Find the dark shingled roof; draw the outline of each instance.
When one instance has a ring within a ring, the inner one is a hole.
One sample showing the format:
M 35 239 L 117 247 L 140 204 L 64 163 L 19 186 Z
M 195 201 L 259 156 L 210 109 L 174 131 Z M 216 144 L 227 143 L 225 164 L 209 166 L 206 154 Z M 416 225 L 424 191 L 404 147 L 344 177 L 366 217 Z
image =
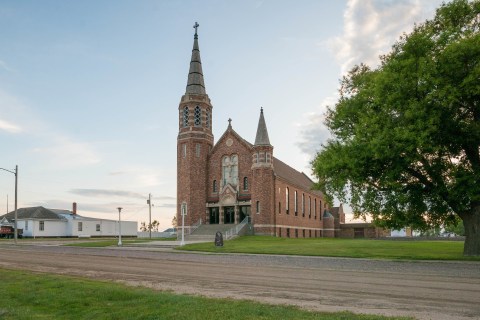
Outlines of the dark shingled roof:
M 35 219 L 40 220 L 38 219 L 51 220 L 64 220 L 64 218 L 51 210 L 40 206 L 36 207 L 22 208 L 17 209 L 17 215 L 18 219 Z M 14 220 L 15 214 L 14 210 L 0 217 L 0 219 L 5 217 L 9 220 Z
M 191 59 L 187 85 L 186 90 L 186 94 L 206 94 L 204 81 L 201 61 L 200 56 L 200 52 L 198 42 L 198 37 L 197 33 L 195 33 Z
M 311 190 L 316 194 L 322 195 L 321 191 L 316 190 L 312 190 L 313 185 L 314 185 L 313 181 L 306 175 L 302 172 L 300 172 L 294 169 L 278 159 L 274 157 L 273 165 L 274 167 L 274 171 L 277 176 L 282 178 L 288 182 L 303 188 L 307 190 Z

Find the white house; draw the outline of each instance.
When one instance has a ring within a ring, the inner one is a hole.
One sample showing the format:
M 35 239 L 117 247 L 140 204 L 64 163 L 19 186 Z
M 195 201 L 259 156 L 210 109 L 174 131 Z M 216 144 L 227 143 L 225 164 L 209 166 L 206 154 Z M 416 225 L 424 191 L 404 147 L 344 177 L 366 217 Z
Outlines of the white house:
M 19 229 L 23 229 L 23 237 L 80 237 L 85 236 L 96 237 L 117 236 L 119 233 L 119 225 L 118 221 L 86 217 L 78 215 L 76 211 L 76 203 L 74 203 L 72 211 L 67 210 L 47 209 L 42 206 L 17 209 L 17 225 Z M 122 236 L 137 236 L 138 225 L 138 221 L 121 221 L 121 232 Z M 0 224 L 13 225 L 14 217 L 15 212 L 10 212 L 0 217 Z

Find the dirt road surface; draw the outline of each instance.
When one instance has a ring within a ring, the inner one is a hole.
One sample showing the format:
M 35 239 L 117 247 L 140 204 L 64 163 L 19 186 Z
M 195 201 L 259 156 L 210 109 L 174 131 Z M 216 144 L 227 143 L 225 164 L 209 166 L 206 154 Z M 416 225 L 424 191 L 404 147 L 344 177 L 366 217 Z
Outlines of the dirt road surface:
M 289 304 L 312 310 L 327 311 L 338 311 L 347 310 L 357 313 L 412 316 L 419 319 L 480 319 L 480 262 L 418 262 L 311 257 L 182 253 L 162 250 L 133 248 L 88 248 L 49 246 L 16 246 L 0 244 L 0 267 L 79 276 L 96 279 L 106 279 L 137 286 L 212 297 L 245 299 L 275 304 Z

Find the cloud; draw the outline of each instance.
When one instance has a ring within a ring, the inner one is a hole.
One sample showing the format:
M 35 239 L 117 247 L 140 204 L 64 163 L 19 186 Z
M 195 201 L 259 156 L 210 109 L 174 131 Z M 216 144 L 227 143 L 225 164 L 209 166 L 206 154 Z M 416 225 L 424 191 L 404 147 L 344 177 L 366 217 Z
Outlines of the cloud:
M 5 120 L 0 119 L 0 130 L 2 130 L 11 133 L 19 133 L 23 131 L 21 127 L 15 124 L 9 122 Z
M 67 167 L 75 167 L 89 165 L 93 165 L 101 162 L 101 159 L 96 152 L 91 144 L 84 142 L 80 142 L 74 141 L 67 137 L 55 137 L 53 145 L 46 147 L 38 147 L 33 149 L 33 152 L 41 155 L 56 166 Z
M 337 77 L 339 78 L 355 65 L 363 62 L 374 68 L 380 63 L 379 56 L 389 52 L 392 46 L 402 33 L 407 33 L 411 31 L 415 23 L 422 22 L 426 19 L 433 16 L 434 10 L 442 1 L 436 0 L 428 2 L 417 0 L 349 0 L 344 15 L 344 30 L 342 35 L 331 39 L 327 43 L 341 67 L 341 74 Z M 326 106 L 333 107 L 338 99 L 338 92 L 323 100 L 319 105 L 316 112 L 305 115 L 307 118 L 300 131 L 300 138 L 297 144 L 304 153 L 313 156 L 327 140 L 330 136 L 329 132 L 323 123 L 325 118 Z
M 139 193 L 121 190 L 94 189 L 73 189 L 69 191 L 71 193 L 83 196 L 90 197 L 121 197 L 141 199 L 146 199 L 146 196 Z
M 0 60 L 0 69 L 3 69 L 9 72 L 13 71 L 7 64 L 7 63 L 2 60 Z
M 379 55 L 387 53 L 393 44 L 403 32 L 410 32 L 413 28 L 415 22 L 422 22 L 425 18 L 425 11 L 421 0 L 399 0 L 395 1 L 383 0 L 349 0 L 344 15 L 344 32 L 341 36 L 333 38 L 329 42 L 330 47 L 341 67 L 343 75 L 353 66 L 362 62 L 374 67 L 379 63 Z

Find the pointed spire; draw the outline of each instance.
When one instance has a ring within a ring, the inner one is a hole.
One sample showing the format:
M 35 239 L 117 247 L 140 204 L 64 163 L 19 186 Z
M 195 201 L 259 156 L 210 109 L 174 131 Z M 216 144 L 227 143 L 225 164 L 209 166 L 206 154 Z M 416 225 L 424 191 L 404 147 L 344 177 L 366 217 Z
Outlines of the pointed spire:
M 255 145 L 270 145 L 267 128 L 266 125 L 263 113 L 263 108 L 261 108 L 261 110 L 257 131 L 255 141 Z
M 187 85 L 186 88 L 186 94 L 206 94 L 203 76 L 202 66 L 201 63 L 199 47 L 198 42 L 198 37 L 197 30 L 199 25 L 196 21 L 193 27 L 195 29 L 194 40 L 191 59 Z

